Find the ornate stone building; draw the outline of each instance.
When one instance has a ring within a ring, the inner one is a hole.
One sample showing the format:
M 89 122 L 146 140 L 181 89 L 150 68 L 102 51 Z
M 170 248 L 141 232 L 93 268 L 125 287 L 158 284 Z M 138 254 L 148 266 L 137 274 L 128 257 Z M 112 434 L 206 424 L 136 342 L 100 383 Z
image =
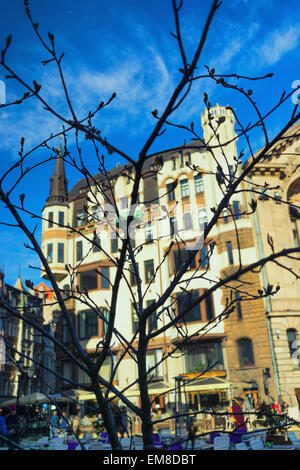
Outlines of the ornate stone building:
M 3 340 L 3 354 L 1 354 L 0 375 L 0 400 L 4 402 L 7 398 L 20 396 L 39 390 L 38 386 L 43 385 L 43 369 L 31 359 L 42 361 L 43 338 L 29 325 L 24 322 L 13 317 L 7 309 L 0 308 L 0 324 L 1 340 Z M 42 326 L 43 321 L 42 312 L 42 300 L 25 288 L 20 277 L 17 279 L 16 284 L 12 286 L 4 282 L 4 276 L 2 272 L 0 274 L 0 294 L 2 299 L 13 307 L 18 309 L 20 314 L 28 317 Z M 9 345 L 16 350 L 11 350 L 7 345 Z M 24 356 L 19 355 L 17 351 L 21 352 Z M 20 364 L 18 368 L 16 362 Z
M 253 189 L 261 192 L 258 196 L 258 203 L 257 210 L 253 218 L 254 238 L 258 257 L 269 256 L 272 252 L 272 248 L 269 242 L 270 236 L 276 251 L 300 246 L 300 123 L 296 123 L 286 134 L 277 146 L 270 151 L 268 156 L 251 173 L 251 180 Z M 270 336 L 270 342 L 273 352 L 273 362 L 275 370 L 276 390 L 280 400 L 285 400 L 289 405 L 294 416 L 298 418 L 300 394 L 300 357 L 299 353 L 300 315 L 300 289 L 299 280 L 296 276 L 300 276 L 299 255 L 294 255 L 294 259 L 285 257 L 277 260 L 280 264 L 268 263 L 264 268 L 261 275 L 261 282 L 263 286 L 272 285 L 280 285 L 280 290 L 276 295 L 268 298 L 264 305 L 265 314 Z M 285 267 L 293 269 L 296 275 L 292 275 Z M 270 186 L 262 190 L 266 181 Z M 255 187 L 257 183 L 261 188 Z M 286 201 L 293 205 L 288 205 Z
M 218 289 L 207 301 L 192 309 L 186 317 L 187 332 L 196 335 L 187 343 L 182 343 L 175 327 L 153 337 L 150 342 L 147 360 L 150 367 L 159 362 L 163 354 L 178 346 L 178 353 L 169 358 L 155 370 L 150 387 L 153 399 L 160 394 L 174 388 L 175 382 L 195 376 L 209 364 L 216 364 L 213 369 L 185 387 L 187 406 L 194 410 L 212 403 L 226 403 L 232 394 L 242 395 L 250 388 L 259 399 L 277 400 L 276 382 L 278 374 L 274 353 L 274 327 L 266 310 L 265 300 L 261 299 L 243 301 L 243 295 L 236 293 L 236 309 L 226 321 L 218 321 L 218 317 L 223 311 L 230 289 Z M 180 263 L 178 233 L 184 242 L 192 241 L 210 220 L 222 194 L 216 181 L 217 163 L 205 146 L 205 142 L 219 143 L 209 124 L 206 112 L 201 117 L 204 138 L 181 147 L 157 153 L 149 157 L 143 169 L 143 182 L 139 196 L 141 208 L 137 210 L 140 226 L 136 231 L 136 246 L 143 242 L 143 249 L 136 255 L 146 306 L 164 292 Z M 50 193 L 43 210 L 42 247 L 59 286 L 68 298 L 68 292 L 86 289 L 105 319 L 109 317 L 109 305 L 116 269 L 113 262 L 105 256 L 105 251 L 111 257 L 117 256 L 121 241 L 112 237 L 103 213 L 103 206 L 114 198 L 123 217 L 128 216 L 129 198 L 132 188 L 132 169 L 130 165 L 120 166 L 108 171 L 109 185 L 102 174 L 94 175 L 104 192 L 95 194 L 94 182 L 81 178 L 68 193 L 63 158 L 58 158 L 51 178 Z M 259 203 L 256 219 L 246 214 L 249 201 L 246 192 L 236 194 L 231 202 L 234 218 L 225 210 L 221 219 L 208 236 L 216 245 L 206 275 L 193 276 L 189 284 L 190 297 L 184 297 L 179 285 L 175 290 L 173 315 L 179 313 L 189 298 L 194 299 L 214 282 L 237 269 L 241 258 L 244 266 L 256 261 L 260 254 L 257 228 L 266 220 L 261 211 L 268 203 L 280 208 L 278 200 Z M 92 355 L 106 331 L 106 322 L 73 297 L 66 301 L 82 346 Z M 136 281 L 128 263 L 126 278 L 121 284 L 117 310 L 116 327 L 129 341 L 134 334 L 137 316 L 127 285 L 136 296 Z M 226 158 L 219 147 L 215 149 L 215 156 L 228 179 L 238 176 L 241 167 L 237 163 L 237 149 L 234 139 L 226 148 Z M 210 110 L 215 120 L 222 120 L 218 138 L 222 143 L 235 138 L 233 113 L 229 110 L 218 105 Z M 125 355 L 114 379 L 121 390 L 137 379 L 136 366 L 130 355 Z M 60 373 L 72 380 L 83 383 L 87 380 L 65 357 L 59 356 L 58 361 Z M 207 267 L 207 244 L 183 278 L 188 279 L 194 273 L 204 274 Z M 244 278 L 247 294 L 256 293 L 265 283 L 260 273 L 250 273 Z M 150 206 L 157 217 L 162 209 L 170 216 L 164 218 L 164 227 L 159 227 L 148 219 Z M 151 321 L 150 327 L 155 331 L 168 320 L 169 309 Z M 156 400 L 163 409 L 174 405 L 174 392 Z M 65 322 L 61 319 L 57 330 L 64 342 L 69 345 L 69 334 Z M 120 357 L 124 349 L 118 337 L 114 335 L 112 348 L 115 359 Z M 126 394 L 138 403 L 139 392 L 136 385 L 129 388 Z M 71 287 L 66 264 L 73 268 L 77 266 L 74 283 Z M 109 378 L 110 358 L 102 367 L 101 374 Z M 287 286 L 282 292 L 282 302 L 290 302 L 290 292 Z M 176 241 L 167 262 L 162 263 L 171 241 Z M 208 321 L 212 322 L 205 335 L 198 333 Z M 98 247 L 86 242 L 95 238 L 96 231 Z M 42 276 L 48 280 L 48 274 L 43 271 Z M 296 327 L 292 321 L 288 329 Z M 154 283 L 149 284 L 155 273 Z M 260 176 L 253 174 L 253 179 Z

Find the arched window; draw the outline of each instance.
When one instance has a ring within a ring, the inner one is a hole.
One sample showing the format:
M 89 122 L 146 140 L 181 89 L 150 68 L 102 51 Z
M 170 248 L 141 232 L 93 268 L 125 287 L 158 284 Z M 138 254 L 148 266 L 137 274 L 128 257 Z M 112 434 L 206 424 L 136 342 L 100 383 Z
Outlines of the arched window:
M 240 364 L 242 366 L 249 366 L 254 365 L 254 359 L 252 343 L 251 339 L 247 338 L 242 338 L 237 341 L 239 354 Z
M 296 329 L 292 328 L 291 328 L 287 330 L 287 336 L 289 348 L 291 359 L 293 356 L 293 354 L 297 348 L 297 343 L 295 343 L 295 342 L 297 338 L 297 334 Z
M 291 228 L 292 230 L 294 246 L 299 248 L 300 244 L 299 230 L 300 224 L 300 211 L 294 206 L 299 206 L 300 202 L 300 178 L 298 178 L 289 186 L 287 194 L 287 202 L 294 204 L 289 207 L 290 213 Z

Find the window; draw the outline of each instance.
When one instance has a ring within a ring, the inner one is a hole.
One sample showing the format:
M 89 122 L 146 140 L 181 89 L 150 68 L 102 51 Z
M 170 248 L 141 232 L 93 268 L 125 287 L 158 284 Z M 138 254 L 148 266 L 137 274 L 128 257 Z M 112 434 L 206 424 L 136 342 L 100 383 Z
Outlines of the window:
M 146 260 L 148 261 L 144 261 L 145 278 L 145 282 L 148 283 L 151 281 L 154 275 L 154 261 L 152 260 Z
M 83 311 L 79 313 L 79 330 L 80 338 L 83 339 L 92 338 L 90 337 L 98 336 L 98 317 L 96 313 L 95 312 L 91 310 L 86 310 L 88 311 Z
M 76 212 L 77 226 L 78 227 L 84 226 L 85 222 L 84 210 L 80 210 Z
M 79 368 L 78 369 L 78 382 L 83 385 L 87 385 L 90 384 L 91 380 L 89 376 L 86 372 Z
M 172 157 L 172 170 L 176 170 L 176 158 L 174 157 Z
M 145 225 L 145 239 L 146 243 L 154 242 L 153 241 L 153 233 L 152 226 L 151 222 L 147 222 Z
M 53 226 L 53 212 L 49 212 L 48 217 L 48 228 L 52 228 Z
M 232 243 L 231 241 L 227 241 L 226 243 L 228 258 L 229 264 L 232 265 L 234 264 L 233 256 Z
M 100 205 L 97 205 L 93 207 L 93 221 L 100 221 L 101 219 L 101 211 L 102 213 Z
M 172 237 L 173 235 L 178 233 L 177 223 L 176 218 L 177 217 L 174 216 L 170 217 L 170 233 Z
M 200 230 L 204 231 L 207 226 L 207 220 L 206 209 L 204 208 L 200 208 L 198 212 L 199 228 Z
M 108 289 L 110 287 L 109 278 L 109 268 L 107 267 L 102 267 L 101 270 L 101 275 L 102 273 L 101 280 L 101 285 L 102 289 Z
M 201 267 L 206 268 L 208 265 L 209 261 L 208 256 L 207 249 L 206 245 L 203 245 L 200 249 L 200 253 Z
M 237 291 L 235 291 L 235 303 L 237 314 L 237 318 L 241 320 L 242 318 L 242 311 L 240 297 L 240 293 Z
M 63 316 L 62 319 L 62 342 L 65 343 L 69 343 L 71 338 L 68 326 L 67 325 L 66 319 Z
M 214 313 L 214 309 L 213 304 L 212 297 L 210 294 L 209 296 L 205 298 L 205 302 L 206 312 L 207 320 L 211 321 L 212 320 L 213 320 L 215 316 Z
M 184 166 L 184 159 L 182 151 L 180 154 L 180 168 L 183 168 Z
M 59 212 L 59 226 L 64 226 L 64 212 Z
M 138 331 L 138 327 L 139 321 L 138 315 L 134 306 L 134 304 L 131 304 L 132 320 L 132 329 L 133 333 L 136 333 Z
M 70 361 L 63 361 L 62 364 L 62 374 L 65 379 L 67 379 L 72 380 L 72 362 Z M 66 380 L 65 381 L 65 383 L 69 383 Z
M 229 165 L 229 178 L 230 184 L 233 180 L 234 176 L 234 167 L 231 165 Z
M 295 219 L 291 219 L 291 223 L 293 236 L 294 245 L 297 249 L 300 245 L 299 240 L 299 234 L 297 224 L 297 220 Z
M 106 307 L 102 308 L 102 312 L 103 316 L 106 321 L 103 320 L 103 334 L 106 335 L 108 330 L 109 313 L 109 311 Z
M 148 317 L 147 321 L 148 325 L 148 330 L 157 330 L 157 318 L 156 311 L 155 311 Z M 155 303 L 155 300 L 147 300 L 146 303 L 146 308 Z
M 213 301 L 212 296 L 208 296 L 203 300 L 190 309 L 184 316 L 184 322 L 207 321 L 212 321 L 215 317 Z M 187 309 L 199 299 L 199 291 L 201 296 L 206 290 L 200 289 L 200 291 L 196 290 L 191 291 L 188 293 L 184 292 L 177 295 L 177 311 L 178 315 L 187 311 Z
M 180 181 L 181 187 L 181 192 L 182 198 L 189 197 L 189 188 L 188 179 L 185 179 Z
M 183 217 L 184 225 L 184 229 L 187 230 L 192 230 L 193 226 L 192 228 L 192 219 L 191 214 L 189 211 L 188 213 L 184 213 Z
M 175 199 L 175 194 L 174 183 L 170 183 L 168 184 L 167 185 L 168 201 L 174 201 Z
M 128 207 L 128 200 L 127 196 L 125 197 L 121 197 L 120 200 L 121 205 L 121 209 L 127 209 Z
M 100 370 L 101 377 L 103 377 L 106 381 L 110 381 L 111 379 L 112 373 L 114 373 L 114 378 L 113 376 L 114 381 L 118 381 L 118 371 L 115 371 L 114 369 L 116 365 L 118 360 L 117 353 L 113 353 L 112 355 L 110 354 L 106 357 Z
M 101 241 L 99 237 L 98 236 L 92 241 L 94 242 L 93 246 L 93 250 L 94 254 L 96 252 L 100 252 L 101 250 Z
M 118 238 L 112 238 L 111 241 L 111 252 L 114 253 L 118 251 Z
M 208 342 L 206 343 L 199 343 L 195 345 L 186 347 L 185 349 L 186 353 L 185 355 L 186 359 L 186 368 L 188 373 L 199 372 L 205 370 L 211 366 L 215 365 L 214 369 L 219 370 L 224 370 L 222 347 L 220 342 Z
M 186 165 L 192 166 L 191 165 L 191 157 L 190 153 L 187 153 L 185 156 L 185 161 Z
M 163 376 L 163 363 L 157 364 L 161 361 L 162 357 L 162 350 L 160 349 L 156 349 L 152 350 L 149 350 L 146 355 L 146 364 L 147 370 L 152 369 L 150 368 L 154 367 L 149 373 L 147 377 L 149 378 L 147 379 L 153 378 L 158 380 L 162 378 Z
M 227 224 L 228 222 L 228 210 L 229 209 L 225 208 L 223 210 L 223 218 L 224 224 Z
M 291 328 L 287 330 L 287 336 L 289 348 L 290 353 L 290 357 L 293 358 L 293 354 L 297 351 L 297 343 L 295 343 L 296 341 L 296 330 L 293 328 Z
M 239 201 L 233 201 L 233 212 L 235 220 L 241 219 L 240 218 L 240 206 Z
M 78 261 L 82 260 L 83 256 L 83 246 L 82 241 L 77 241 L 76 244 L 76 260 Z
M 242 366 L 249 366 L 254 365 L 254 358 L 253 354 L 252 341 L 248 338 L 243 338 L 237 341 L 239 354 L 240 364 Z
M 64 261 L 64 244 L 62 243 L 58 243 L 58 261 L 59 263 L 63 263 Z
M 97 289 L 97 272 L 93 270 L 87 270 L 89 271 L 84 271 L 80 273 L 80 289 L 83 290 L 85 289 L 90 290 Z
M 131 263 L 129 267 L 130 273 L 130 282 L 131 286 L 133 286 L 137 285 L 137 278 L 135 272 L 134 267 Z M 138 263 L 136 263 L 137 273 L 138 271 Z
M 195 190 L 196 194 L 202 193 L 204 190 L 203 182 L 203 178 L 202 175 L 196 175 L 194 178 L 195 186 Z
M 179 268 L 187 259 L 190 256 L 191 252 L 190 250 L 187 250 L 184 248 L 180 250 L 174 250 L 173 253 L 173 260 L 174 272 L 177 272 Z M 188 268 L 188 270 L 195 269 L 196 267 L 195 257 L 193 258 Z
M 52 243 L 47 245 L 47 261 L 48 263 L 52 263 L 53 261 L 53 245 Z
M 194 290 L 189 293 L 182 293 L 177 295 L 177 301 L 178 315 L 179 315 L 185 312 L 199 297 L 199 292 L 196 290 Z M 186 322 L 201 321 L 201 316 L 200 305 L 198 302 L 198 304 L 191 308 L 184 316 L 184 321 Z

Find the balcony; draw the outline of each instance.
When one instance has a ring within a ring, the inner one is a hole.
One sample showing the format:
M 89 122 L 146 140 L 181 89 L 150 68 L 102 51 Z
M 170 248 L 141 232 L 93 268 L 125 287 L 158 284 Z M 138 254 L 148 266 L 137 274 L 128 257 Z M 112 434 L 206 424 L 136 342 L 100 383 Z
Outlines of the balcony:
M 63 263 L 49 263 L 49 266 L 54 277 L 57 282 L 59 282 L 65 278 L 68 274 L 65 268 L 65 264 Z M 47 274 L 44 270 L 42 270 L 41 275 L 42 278 L 46 280 L 49 280 L 49 278 Z

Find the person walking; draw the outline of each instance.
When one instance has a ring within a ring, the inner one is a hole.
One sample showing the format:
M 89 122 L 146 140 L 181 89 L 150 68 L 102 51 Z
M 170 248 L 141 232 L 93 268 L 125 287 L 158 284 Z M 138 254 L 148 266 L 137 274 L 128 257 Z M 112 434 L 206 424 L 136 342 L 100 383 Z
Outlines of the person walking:
M 11 432 L 17 435 L 19 430 L 18 418 L 17 416 L 16 409 L 16 405 L 11 405 L 9 413 L 6 417 L 6 425 L 7 429 L 13 431 Z M 17 437 L 18 436 L 15 436 L 15 441 Z
M 288 414 L 289 404 L 288 406 L 287 402 L 284 401 L 281 405 L 281 413 L 286 414 Z
M 62 438 L 67 436 L 68 425 L 68 421 L 66 411 L 63 411 L 60 422 L 60 428 Z
M 73 418 L 72 422 L 72 426 L 73 430 L 76 434 L 79 434 L 80 430 L 80 423 L 78 415 L 75 415 Z
M 124 406 L 122 406 L 121 409 L 121 421 L 124 432 L 124 435 L 126 432 L 127 436 L 128 438 L 129 436 L 128 427 L 128 423 L 129 419 L 127 413 L 126 407 Z
M 58 413 L 57 415 L 57 410 L 54 410 L 50 421 L 50 427 L 49 425 L 50 431 L 50 439 L 52 439 L 56 436 L 58 436 L 59 418 Z

